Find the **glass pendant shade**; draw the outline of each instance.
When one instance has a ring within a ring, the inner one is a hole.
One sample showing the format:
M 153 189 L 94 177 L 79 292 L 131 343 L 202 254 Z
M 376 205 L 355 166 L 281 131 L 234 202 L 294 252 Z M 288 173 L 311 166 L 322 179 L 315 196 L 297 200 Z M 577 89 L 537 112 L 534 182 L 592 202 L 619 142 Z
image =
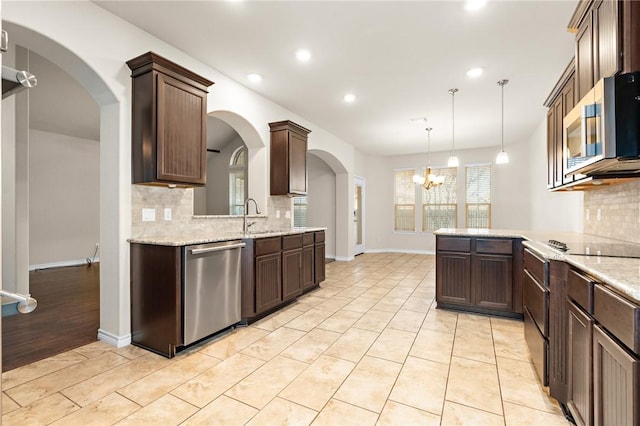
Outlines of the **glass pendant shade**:
M 503 151 L 502 151 L 498 153 L 496 157 L 495 163 L 499 165 L 509 163 L 509 158 L 507 153 Z
M 451 156 L 450 156 L 447 163 L 448 167 L 459 167 L 459 160 L 457 156 L 453 155 Z

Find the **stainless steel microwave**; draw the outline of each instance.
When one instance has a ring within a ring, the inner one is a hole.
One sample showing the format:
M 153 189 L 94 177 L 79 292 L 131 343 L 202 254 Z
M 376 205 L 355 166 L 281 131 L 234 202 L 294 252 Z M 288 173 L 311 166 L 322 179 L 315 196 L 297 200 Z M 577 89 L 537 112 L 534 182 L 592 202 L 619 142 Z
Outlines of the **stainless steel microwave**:
M 563 119 L 564 135 L 564 147 L 563 158 L 566 175 L 584 174 L 589 175 L 611 175 L 626 176 L 640 173 L 640 73 L 629 73 L 601 79 Z

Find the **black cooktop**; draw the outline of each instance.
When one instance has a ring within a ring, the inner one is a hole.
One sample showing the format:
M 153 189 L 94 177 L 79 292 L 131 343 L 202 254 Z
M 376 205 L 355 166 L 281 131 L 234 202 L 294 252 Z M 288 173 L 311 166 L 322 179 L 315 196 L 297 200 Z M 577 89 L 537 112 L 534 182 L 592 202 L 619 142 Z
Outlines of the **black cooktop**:
M 635 258 L 640 258 L 640 245 L 625 243 L 570 243 L 566 244 L 562 242 L 554 240 L 549 240 L 547 245 L 571 255 L 591 256 L 612 257 Z

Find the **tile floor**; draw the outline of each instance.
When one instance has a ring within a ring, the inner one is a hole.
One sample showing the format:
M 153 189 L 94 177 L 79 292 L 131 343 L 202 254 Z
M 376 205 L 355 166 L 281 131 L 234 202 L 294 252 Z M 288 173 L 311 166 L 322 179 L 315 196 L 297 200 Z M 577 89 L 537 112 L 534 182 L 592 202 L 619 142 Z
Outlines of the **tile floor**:
M 334 262 L 327 265 L 327 278 L 322 288 L 298 299 L 290 306 L 250 326 L 200 344 L 170 360 L 133 346 L 117 349 L 98 342 L 2 374 L 2 425 L 97 425 L 108 424 L 131 425 L 283 425 L 287 424 L 340 425 L 526 425 L 567 425 L 558 406 L 538 384 L 523 337 L 523 324 L 518 321 L 437 310 L 433 304 L 435 275 L 434 256 L 401 254 L 363 254 L 351 262 Z

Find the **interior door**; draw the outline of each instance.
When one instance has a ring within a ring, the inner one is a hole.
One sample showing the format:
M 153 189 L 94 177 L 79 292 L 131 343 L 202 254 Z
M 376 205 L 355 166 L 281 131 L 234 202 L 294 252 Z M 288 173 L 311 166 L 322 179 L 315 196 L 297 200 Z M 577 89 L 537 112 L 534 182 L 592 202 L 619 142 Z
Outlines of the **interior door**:
M 364 211 L 365 183 L 365 179 L 356 176 L 354 179 L 355 184 L 354 197 L 354 206 L 353 217 L 355 237 L 354 255 L 362 254 L 365 250 L 364 231 Z

